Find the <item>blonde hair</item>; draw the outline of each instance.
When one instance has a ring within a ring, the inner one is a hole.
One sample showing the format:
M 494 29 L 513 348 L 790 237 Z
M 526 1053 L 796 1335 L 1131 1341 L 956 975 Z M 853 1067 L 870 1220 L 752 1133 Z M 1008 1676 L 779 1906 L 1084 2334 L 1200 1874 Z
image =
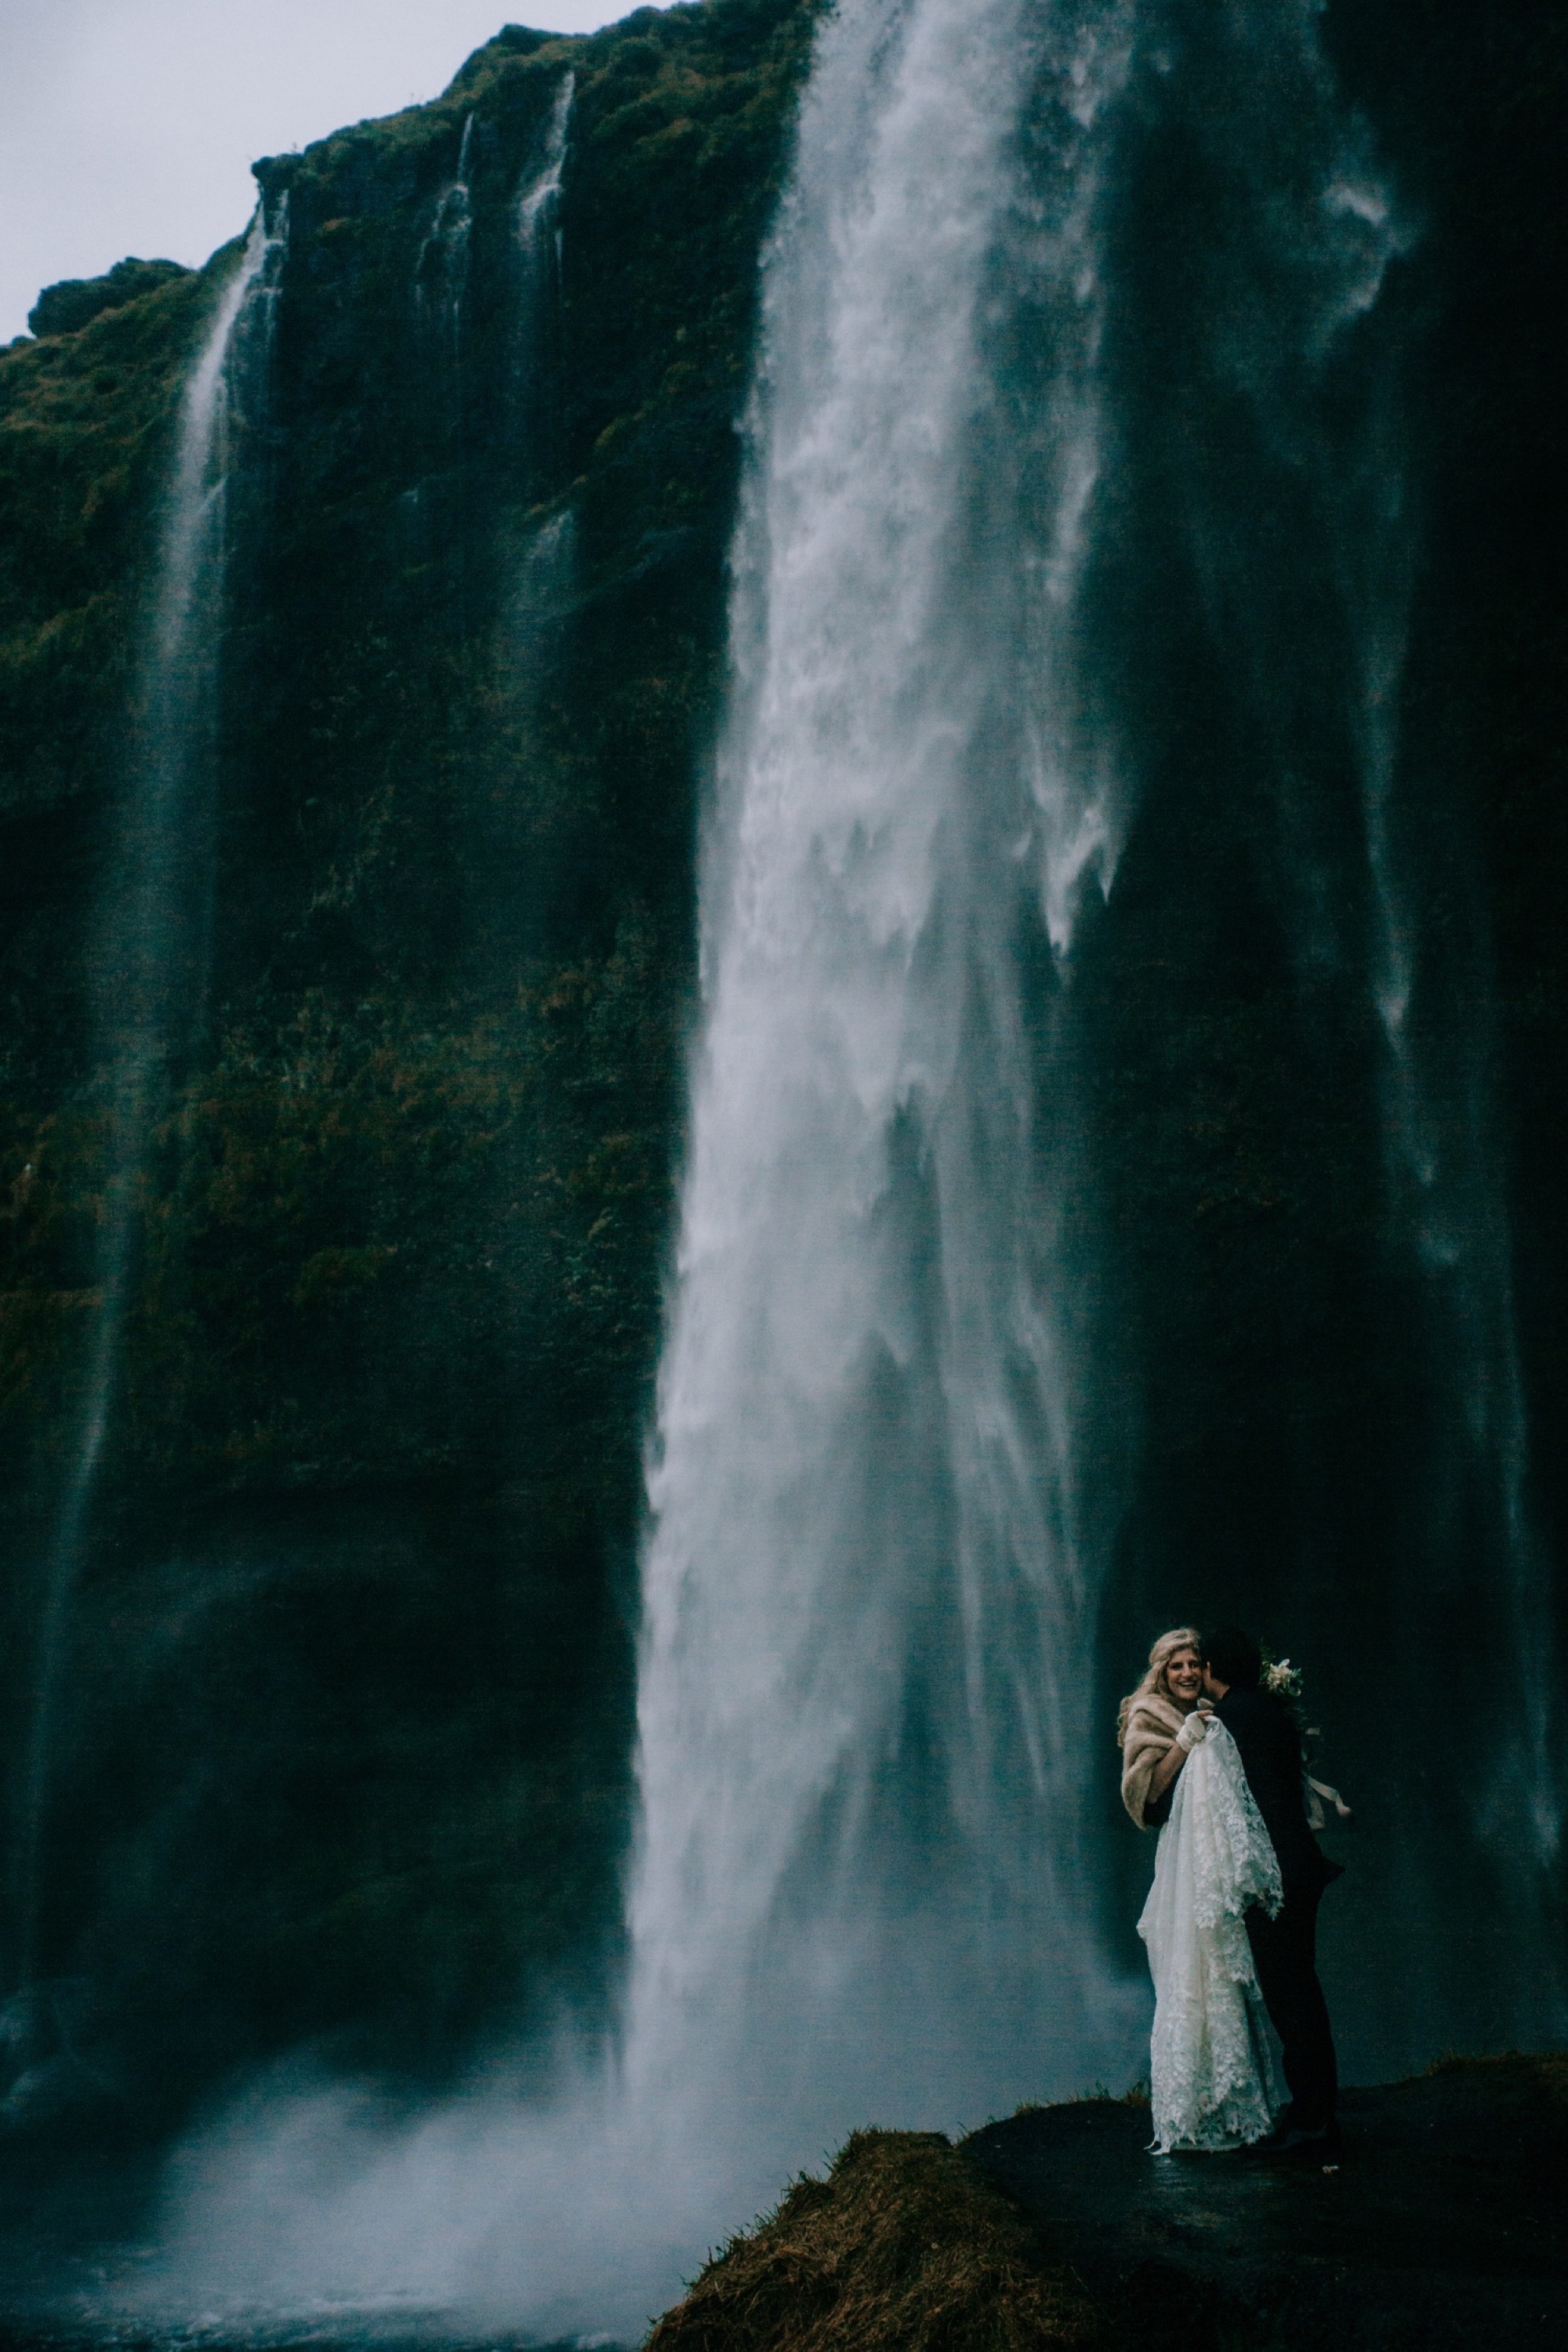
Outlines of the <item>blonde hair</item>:
M 1183 1648 L 1200 1649 L 1201 1636 L 1196 1629 L 1184 1625 L 1160 1634 L 1150 1650 L 1147 1670 L 1138 1686 L 1121 1702 L 1117 1723 L 1117 1748 L 1124 1747 L 1127 1726 L 1133 1706 L 1143 1696 L 1155 1695 L 1172 1699 L 1165 1676 L 1172 1657 Z

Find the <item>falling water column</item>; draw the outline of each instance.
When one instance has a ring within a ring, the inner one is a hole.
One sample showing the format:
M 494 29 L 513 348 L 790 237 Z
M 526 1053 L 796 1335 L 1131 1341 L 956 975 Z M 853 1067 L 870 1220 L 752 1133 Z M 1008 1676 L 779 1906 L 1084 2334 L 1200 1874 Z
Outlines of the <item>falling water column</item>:
M 44 1590 L 18 1841 L 19 1983 L 26 1999 L 40 1968 L 44 1885 L 58 1714 L 74 1598 L 89 1547 L 91 1520 L 113 1418 L 134 1276 L 140 1197 L 153 1127 L 164 1101 L 171 1061 L 189 1040 L 200 1004 L 207 956 L 222 617 L 231 488 L 244 430 L 265 391 L 287 232 L 287 197 L 269 226 L 259 208 L 237 268 L 222 293 L 183 397 L 134 719 L 94 1006 L 100 1053 L 110 1078 L 108 1164 L 95 1286 L 98 1297 L 82 1400 Z
M 734 572 L 735 695 L 702 878 L 705 996 L 672 1322 L 662 1371 L 639 1712 L 644 1848 L 634 1902 L 630 2074 L 715 2127 L 797 2157 L 873 2116 L 948 2123 L 1122 2062 L 1130 2016 L 1099 1955 L 1082 1824 L 1091 1744 L 1084 1671 L 1113 1498 L 1087 1476 L 1093 1245 L 1078 1165 L 1068 959 L 1083 886 L 1108 877 L 1121 820 L 1112 743 L 1097 721 L 1079 606 L 1102 458 L 1097 208 L 1128 48 L 1123 9 L 984 0 L 858 1 L 826 27 L 802 116 L 796 176 L 764 272 L 764 343 Z M 1026 115 L 1047 122 L 1024 179 Z

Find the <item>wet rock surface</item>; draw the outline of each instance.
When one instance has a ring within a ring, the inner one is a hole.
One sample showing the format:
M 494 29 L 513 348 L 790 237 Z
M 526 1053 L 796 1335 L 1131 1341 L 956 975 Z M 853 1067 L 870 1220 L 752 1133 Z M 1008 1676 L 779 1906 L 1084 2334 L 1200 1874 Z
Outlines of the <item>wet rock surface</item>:
M 1247 2346 L 1300 2352 L 1431 2352 L 1452 2344 L 1507 2347 L 1568 2343 L 1568 2057 L 1447 2063 L 1410 2082 L 1342 2094 L 1343 2147 L 1338 2166 L 1245 2156 L 1150 2156 L 1148 2110 L 1105 2099 L 1023 2112 L 972 2136 L 964 2149 L 1037 2222 L 1045 2252 L 1070 2263 L 1104 2314 L 1110 2342 L 1148 2352 Z

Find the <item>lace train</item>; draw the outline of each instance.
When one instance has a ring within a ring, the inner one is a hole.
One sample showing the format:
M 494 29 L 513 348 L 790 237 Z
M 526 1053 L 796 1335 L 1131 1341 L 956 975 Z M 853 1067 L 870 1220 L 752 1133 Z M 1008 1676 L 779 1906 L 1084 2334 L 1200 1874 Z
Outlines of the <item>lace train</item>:
M 1280 2103 L 1267 2037 L 1265 2017 L 1242 1914 L 1255 1903 L 1274 1915 L 1283 1901 L 1279 1864 L 1232 1738 L 1215 1719 L 1180 1772 L 1170 1819 L 1160 1833 L 1153 1885 L 1138 1927 L 1148 1948 L 1157 1999 L 1152 2042 L 1151 2095 L 1157 2152 L 1188 2148 L 1217 2150 L 1250 2143 L 1268 2133 Z

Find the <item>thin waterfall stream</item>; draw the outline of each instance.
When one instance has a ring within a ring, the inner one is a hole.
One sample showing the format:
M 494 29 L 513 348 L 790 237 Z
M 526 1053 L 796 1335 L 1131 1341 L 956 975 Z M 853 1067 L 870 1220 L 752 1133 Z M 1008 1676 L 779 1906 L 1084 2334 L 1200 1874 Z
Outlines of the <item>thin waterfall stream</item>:
M 277 294 L 288 234 L 286 196 L 270 225 L 259 206 L 237 267 L 221 294 L 183 394 L 132 739 L 115 872 L 109 891 L 97 1016 L 101 1056 L 109 1073 L 108 1156 L 96 1280 L 97 1297 L 77 1429 L 47 1573 L 33 1676 L 32 1714 L 18 1835 L 19 2000 L 33 2004 L 41 1958 L 40 1875 L 48 1830 L 58 1718 L 71 1634 L 71 1617 L 112 1426 L 126 1318 L 132 1306 L 142 1182 L 153 1135 L 184 1048 L 200 1020 L 207 950 L 221 646 L 231 488 L 246 431 L 257 425 L 265 396 Z M 35 2027 L 19 2034 L 25 2051 Z
M 471 111 L 464 120 L 454 177 L 437 200 L 431 226 L 418 251 L 415 269 L 415 310 L 421 325 L 436 335 L 453 379 L 451 398 L 456 433 L 461 432 L 460 386 L 463 353 L 464 307 L 468 290 L 473 223 L 473 207 L 469 183 L 474 121 Z
M 560 254 L 559 206 L 575 89 L 575 74 L 570 70 L 563 76 L 548 120 L 543 155 L 537 170 L 527 179 L 517 194 L 515 214 L 517 244 L 526 262 L 534 262 L 537 242 L 548 239 L 551 255 L 558 268 Z

